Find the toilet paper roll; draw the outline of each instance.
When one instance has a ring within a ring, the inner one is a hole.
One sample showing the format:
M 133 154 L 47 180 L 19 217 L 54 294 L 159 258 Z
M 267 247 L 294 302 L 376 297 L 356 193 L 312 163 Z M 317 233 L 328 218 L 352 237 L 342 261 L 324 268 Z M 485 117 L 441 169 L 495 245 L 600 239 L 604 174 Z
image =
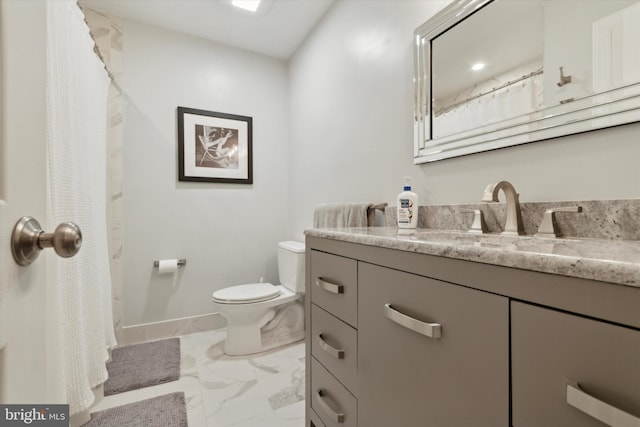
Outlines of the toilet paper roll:
M 178 267 L 178 260 L 176 259 L 168 259 L 164 260 L 160 260 L 158 268 L 160 274 L 168 274 L 176 272 Z

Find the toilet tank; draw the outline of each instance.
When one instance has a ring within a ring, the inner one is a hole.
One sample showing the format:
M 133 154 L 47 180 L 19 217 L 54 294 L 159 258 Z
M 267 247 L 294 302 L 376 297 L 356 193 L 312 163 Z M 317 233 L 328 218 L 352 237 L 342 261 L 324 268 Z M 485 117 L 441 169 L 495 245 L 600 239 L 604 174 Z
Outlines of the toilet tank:
M 294 241 L 285 241 L 278 244 L 278 266 L 280 283 L 296 293 L 303 293 L 305 289 L 305 243 Z

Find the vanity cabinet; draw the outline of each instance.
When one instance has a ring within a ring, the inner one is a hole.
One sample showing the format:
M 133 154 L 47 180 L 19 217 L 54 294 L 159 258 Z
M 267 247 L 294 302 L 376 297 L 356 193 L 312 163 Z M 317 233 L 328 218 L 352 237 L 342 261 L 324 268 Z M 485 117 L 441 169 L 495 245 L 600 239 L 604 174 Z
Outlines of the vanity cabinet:
M 593 427 L 605 425 L 595 417 L 622 417 L 625 426 L 640 427 L 640 336 L 640 288 L 524 270 L 307 235 L 306 363 L 307 427 L 361 426 L 366 427 L 439 427 L 443 426 L 504 427 L 554 426 Z

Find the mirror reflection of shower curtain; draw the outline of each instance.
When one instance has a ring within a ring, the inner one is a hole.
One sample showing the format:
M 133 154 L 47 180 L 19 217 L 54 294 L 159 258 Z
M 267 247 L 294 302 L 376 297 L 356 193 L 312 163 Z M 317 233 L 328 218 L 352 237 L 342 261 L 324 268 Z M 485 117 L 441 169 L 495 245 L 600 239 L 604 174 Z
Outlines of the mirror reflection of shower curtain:
M 539 74 L 532 77 L 499 90 L 487 94 L 460 105 L 455 108 L 435 116 L 433 120 L 433 139 L 453 135 L 457 133 L 497 122 L 506 117 L 513 117 L 534 112 L 543 106 L 543 74 Z
M 57 315 L 60 344 L 57 352 L 47 357 L 55 361 L 65 381 L 60 386 L 60 400 L 69 403 L 71 416 L 86 411 L 95 400 L 93 389 L 107 380 L 106 362 L 109 357 L 108 349 L 116 345 L 113 327 L 106 216 L 106 134 L 109 78 L 102 63 L 93 50 L 94 43 L 81 11 L 74 0 L 47 1 L 47 86 L 48 199 L 51 222 L 46 228 L 54 228 L 59 222 L 72 221 L 79 225 L 83 234 L 82 248 L 75 257 L 67 259 L 52 257 L 47 270 L 53 280 L 58 298 L 51 304 Z

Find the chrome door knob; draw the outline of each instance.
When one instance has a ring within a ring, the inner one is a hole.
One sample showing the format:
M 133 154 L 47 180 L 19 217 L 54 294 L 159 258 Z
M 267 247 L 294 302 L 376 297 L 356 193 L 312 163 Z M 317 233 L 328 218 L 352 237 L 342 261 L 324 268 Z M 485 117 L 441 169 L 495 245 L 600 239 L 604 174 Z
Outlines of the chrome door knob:
M 38 256 L 41 250 L 46 248 L 53 247 L 56 253 L 60 256 L 66 258 L 74 256 L 80 249 L 82 242 L 82 234 L 80 229 L 76 224 L 69 222 L 58 225 L 53 233 L 45 233 L 41 228 L 39 222 L 32 217 L 25 216 L 20 219 L 14 227 L 11 239 L 12 253 L 15 260 L 19 265 L 26 266 L 31 264 Z

